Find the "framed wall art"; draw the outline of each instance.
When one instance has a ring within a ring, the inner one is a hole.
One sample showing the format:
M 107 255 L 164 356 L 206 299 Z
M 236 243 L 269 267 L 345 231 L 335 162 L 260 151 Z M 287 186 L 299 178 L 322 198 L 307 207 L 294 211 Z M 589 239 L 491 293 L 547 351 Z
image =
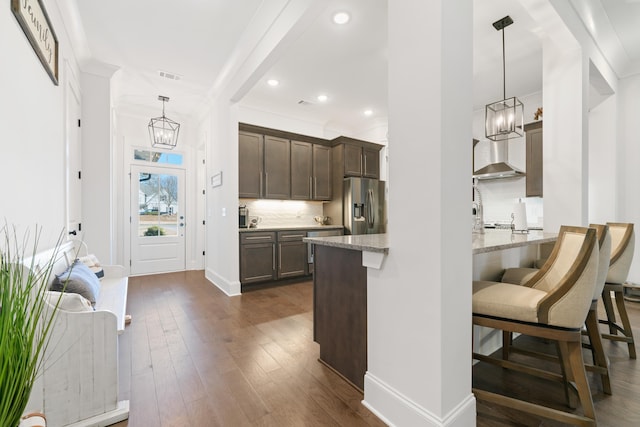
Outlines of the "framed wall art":
M 45 8 L 41 0 L 11 0 L 11 9 L 26 36 L 45 69 L 51 78 L 54 84 L 58 86 L 58 41 Z

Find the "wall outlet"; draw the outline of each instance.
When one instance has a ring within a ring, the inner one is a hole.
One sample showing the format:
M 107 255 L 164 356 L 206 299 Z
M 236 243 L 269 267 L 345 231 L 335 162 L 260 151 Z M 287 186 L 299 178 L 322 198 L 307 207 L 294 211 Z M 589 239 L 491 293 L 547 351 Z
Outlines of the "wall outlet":
M 226 209 L 224 206 L 221 210 L 221 214 L 223 218 L 224 217 L 226 216 Z

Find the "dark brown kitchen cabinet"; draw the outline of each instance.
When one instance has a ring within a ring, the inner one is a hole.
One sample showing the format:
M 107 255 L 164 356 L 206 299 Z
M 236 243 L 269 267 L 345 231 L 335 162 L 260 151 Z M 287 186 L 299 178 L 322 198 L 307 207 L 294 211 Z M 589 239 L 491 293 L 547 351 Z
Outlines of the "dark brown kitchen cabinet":
M 263 135 L 245 132 L 239 132 L 239 197 L 244 198 L 258 198 L 262 197 L 263 161 Z
M 380 148 L 372 148 L 363 146 L 348 144 L 343 144 L 343 155 L 344 177 L 365 177 L 379 179 L 379 156 Z
M 278 279 L 302 276 L 306 275 L 308 267 L 307 250 L 307 246 L 302 240 L 306 235 L 306 231 L 285 231 L 277 233 L 278 247 L 277 261 L 278 263 L 277 275 Z
M 363 147 L 362 151 L 363 165 L 363 176 L 369 178 L 379 179 L 379 150 L 370 149 Z
M 291 195 L 290 154 L 290 141 L 285 139 L 268 136 L 264 136 L 264 198 L 275 199 L 289 199 Z
M 526 138 L 526 197 L 532 197 L 537 196 L 542 198 L 543 194 L 543 123 L 540 121 L 527 124 L 524 127 Z
M 332 194 L 331 154 L 331 149 L 327 146 L 317 144 L 313 144 L 313 183 L 312 187 L 313 191 L 312 200 L 331 200 Z
M 302 200 L 331 200 L 331 152 L 330 147 L 322 145 L 296 141 L 291 140 L 291 199 Z
M 291 141 L 291 199 L 300 200 L 312 200 L 313 173 L 313 144 L 304 142 L 295 141 Z
M 267 281 L 275 280 L 277 271 L 276 268 L 276 233 L 272 232 L 257 232 L 253 233 L 242 233 L 240 236 L 240 279 L 242 284 L 246 284 Z

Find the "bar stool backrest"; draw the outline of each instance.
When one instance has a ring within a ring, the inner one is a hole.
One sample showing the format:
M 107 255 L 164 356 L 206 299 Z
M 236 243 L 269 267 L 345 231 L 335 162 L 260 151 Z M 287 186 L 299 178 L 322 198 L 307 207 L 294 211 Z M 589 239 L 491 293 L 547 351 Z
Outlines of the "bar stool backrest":
M 627 279 L 633 258 L 635 242 L 634 227 L 633 223 L 607 223 L 610 231 L 612 240 L 611 259 L 608 272 L 606 279 L 606 283 L 623 284 Z
M 608 274 L 612 243 L 611 234 L 607 225 L 599 224 L 590 224 L 589 227 L 597 229 L 596 230 L 599 246 L 599 256 L 598 271 L 594 293 L 592 300 L 597 301 L 600 297 L 605 285 L 605 280 Z
M 597 278 L 599 255 L 595 228 L 562 226 L 552 252 L 546 263 L 525 285 L 548 293 L 538 304 L 538 322 L 569 328 L 580 328 L 584 322 L 591 303 Z

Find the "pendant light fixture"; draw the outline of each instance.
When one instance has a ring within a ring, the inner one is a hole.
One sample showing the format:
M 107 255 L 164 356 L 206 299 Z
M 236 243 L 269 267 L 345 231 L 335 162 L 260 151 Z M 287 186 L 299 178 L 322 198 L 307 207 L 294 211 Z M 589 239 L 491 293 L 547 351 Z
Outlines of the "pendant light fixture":
M 180 126 L 180 124 L 166 117 L 165 114 L 164 104 L 169 101 L 169 97 L 160 95 L 157 99 L 162 101 L 163 105 L 162 116 L 150 120 L 148 127 L 152 147 L 171 149 L 176 147 Z
M 503 69 L 503 99 L 499 101 L 486 105 L 485 135 L 489 140 L 500 141 L 524 136 L 523 121 L 523 104 L 516 97 L 506 98 L 506 77 L 505 54 L 505 43 L 504 28 L 512 24 L 514 20 L 507 16 L 493 23 L 493 27 L 498 31 L 502 31 L 502 47 Z

